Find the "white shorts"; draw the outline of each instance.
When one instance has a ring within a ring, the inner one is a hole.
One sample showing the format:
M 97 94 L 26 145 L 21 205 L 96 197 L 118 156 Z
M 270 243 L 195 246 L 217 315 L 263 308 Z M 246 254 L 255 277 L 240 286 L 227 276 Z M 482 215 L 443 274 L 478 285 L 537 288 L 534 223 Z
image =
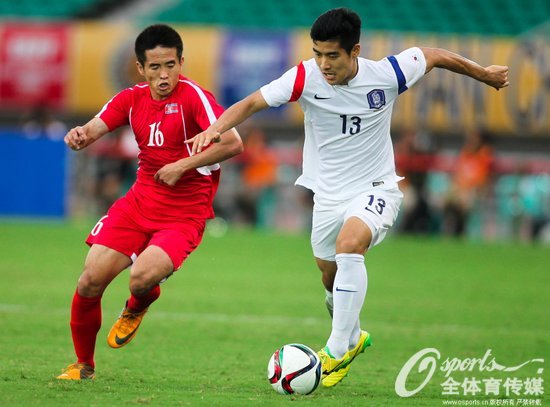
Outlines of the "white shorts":
M 336 253 L 336 240 L 345 221 L 351 217 L 356 217 L 363 221 L 370 229 L 372 233 L 372 240 L 369 248 L 373 247 L 383 241 L 389 228 L 393 225 L 397 217 L 403 197 L 402 193 L 397 187 L 385 190 L 375 187 L 360 194 L 351 200 L 332 205 L 321 204 L 314 202 L 311 241 L 314 256 L 323 260 L 334 261 Z

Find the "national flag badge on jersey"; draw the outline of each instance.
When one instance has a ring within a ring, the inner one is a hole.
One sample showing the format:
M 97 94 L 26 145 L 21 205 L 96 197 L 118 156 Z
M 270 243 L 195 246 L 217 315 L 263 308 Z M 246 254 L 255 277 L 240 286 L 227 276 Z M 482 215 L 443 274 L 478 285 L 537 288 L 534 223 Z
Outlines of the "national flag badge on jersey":
M 170 103 L 165 106 L 165 114 L 172 114 L 177 113 L 179 112 L 177 103 Z

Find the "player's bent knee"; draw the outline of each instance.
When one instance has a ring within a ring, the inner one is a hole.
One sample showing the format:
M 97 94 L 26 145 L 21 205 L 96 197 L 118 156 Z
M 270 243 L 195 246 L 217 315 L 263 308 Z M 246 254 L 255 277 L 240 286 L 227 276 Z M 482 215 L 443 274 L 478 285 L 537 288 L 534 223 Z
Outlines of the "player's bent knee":
M 138 297 L 146 295 L 153 287 L 159 283 L 162 278 L 158 278 L 156 273 L 142 273 L 132 272 L 130 278 L 129 287 L 130 291 L 133 295 Z
M 109 283 L 102 279 L 97 275 L 90 271 L 85 269 L 81 275 L 78 281 L 77 288 L 79 294 L 86 297 L 92 297 L 97 296 L 102 294 L 108 284 Z
M 130 280 L 130 282 L 129 287 L 130 291 L 134 296 L 139 297 L 143 296 L 148 293 L 155 284 L 153 284 L 147 280 L 145 279 L 137 279 L 135 278 Z
M 336 245 L 336 253 L 347 253 L 364 254 L 368 248 L 369 242 L 365 242 L 358 238 L 354 236 L 346 236 L 348 237 L 338 239 Z

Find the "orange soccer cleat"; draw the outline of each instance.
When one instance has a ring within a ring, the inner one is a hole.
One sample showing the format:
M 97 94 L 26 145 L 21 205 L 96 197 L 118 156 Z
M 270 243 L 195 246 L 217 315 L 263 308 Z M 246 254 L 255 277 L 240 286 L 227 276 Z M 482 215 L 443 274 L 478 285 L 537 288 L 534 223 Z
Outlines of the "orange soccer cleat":
M 62 374 L 60 374 L 56 379 L 65 380 L 87 380 L 95 378 L 94 368 L 90 365 L 86 363 L 73 363 L 63 370 Z
M 108 335 L 107 340 L 108 345 L 113 348 L 119 348 L 129 343 L 135 336 L 137 331 L 148 308 L 140 312 L 135 313 L 128 310 L 127 306 L 124 307 L 118 319 L 113 325 Z

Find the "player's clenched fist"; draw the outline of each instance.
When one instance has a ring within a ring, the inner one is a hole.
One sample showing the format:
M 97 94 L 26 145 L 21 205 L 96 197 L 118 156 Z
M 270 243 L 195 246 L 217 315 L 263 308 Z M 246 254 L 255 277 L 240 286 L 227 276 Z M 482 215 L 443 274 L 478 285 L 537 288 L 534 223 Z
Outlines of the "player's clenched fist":
M 498 89 L 506 87 L 509 85 L 508 74 L 509 69 L 508 66 L 492 65 L 485 68 L 486 73 L 487 77 L 483 82 L 490 86 L 491 86 L 498 90 Z
M 78 126 L 73 128 L 68 132 L 64 138 L 64 142 L 68 145 L 67 146 L 74 150 L 78 150 L 82 148 L 86 145 L 86 140 L 87 138 L 83 128 L 80 126 Z
M 177 161 L 176 163 L 171 163 L 164 166 L 155 174 L 154 178 L 156 182 L 170 186 L 174 186 L 178 181 L 184 173 L 184 170 Z

